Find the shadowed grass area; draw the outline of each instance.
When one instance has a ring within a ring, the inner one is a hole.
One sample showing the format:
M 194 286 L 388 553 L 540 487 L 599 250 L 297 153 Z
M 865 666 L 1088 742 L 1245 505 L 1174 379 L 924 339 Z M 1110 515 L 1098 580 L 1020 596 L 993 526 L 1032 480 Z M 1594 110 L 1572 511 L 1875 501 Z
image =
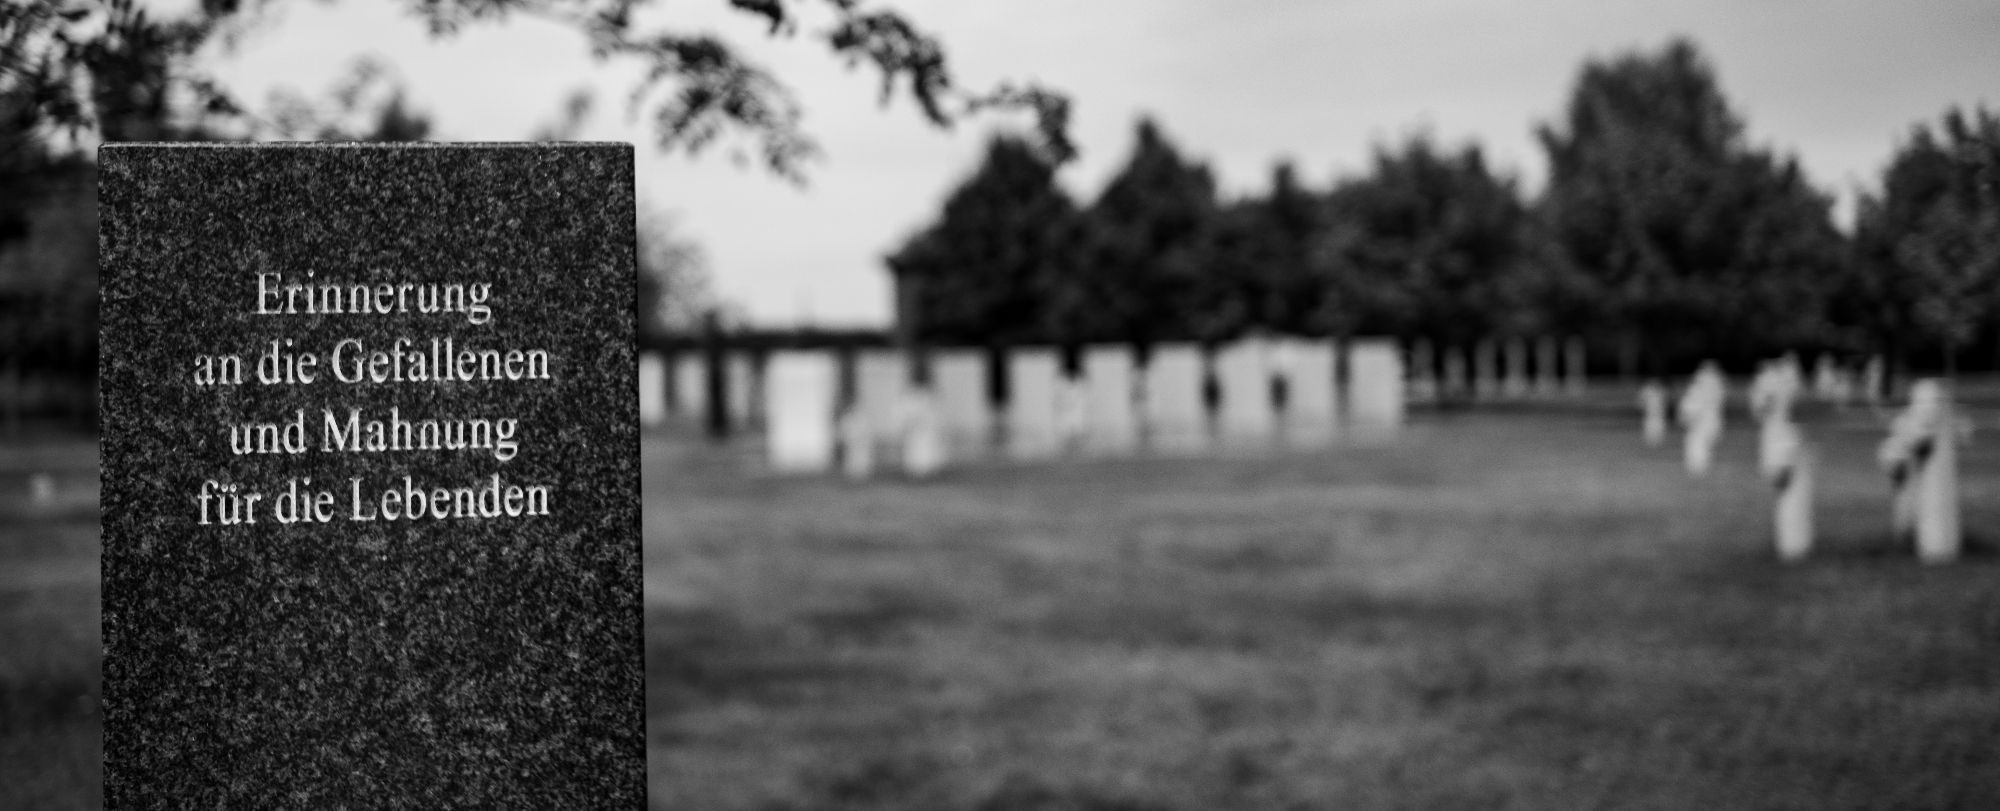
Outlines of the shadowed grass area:
M 723 452 L 656 446 L 648 468 L 649 660 L 653 801 L 661 809 L 1727 808 L 2000 807 L 2000 567 L 1984 534 L 2000 528 L 2000 448 L 1970 447 L 1964 496 L 1976 553 L 1957 567 L 1921 567 L 1886 541 L 1886 487 L 1869 460 L 1879 430 L 1850 419 L 1816 425 L 1823 455 L 1820 556 L 1803 566 L 1779 566 L 1767 552 L 1768 495 L 1751 471 L 1752 435 L 1739 422 L 1711 479 L 1689 481 L 1672 448 L 1645 449 L 1628 420 L 1445 414 L 1417 425 L 1401 443 L 1254 459 L 1097 461 L 975 468 L 923 483 L 771 479 Z
M 0 452 L 0 809 L 76 809 L 101 807 L 102 755 L 100 703 L 99 543 L 94 439 L 44 440 Z M 29 472 L 53 471 L 58 485 L 54 500 L 37 504 L 27 497 Z

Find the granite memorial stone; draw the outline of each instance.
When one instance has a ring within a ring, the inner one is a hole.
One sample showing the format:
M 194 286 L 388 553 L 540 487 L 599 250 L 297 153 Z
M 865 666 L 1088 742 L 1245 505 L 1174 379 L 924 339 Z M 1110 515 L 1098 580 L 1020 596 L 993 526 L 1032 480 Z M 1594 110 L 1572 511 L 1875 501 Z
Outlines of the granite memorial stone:
M 103 750 L 105 808 L 638 809 L 646 802 L 632 147 L 623 144 L 291 145 L 128 144 L 100 148 Z

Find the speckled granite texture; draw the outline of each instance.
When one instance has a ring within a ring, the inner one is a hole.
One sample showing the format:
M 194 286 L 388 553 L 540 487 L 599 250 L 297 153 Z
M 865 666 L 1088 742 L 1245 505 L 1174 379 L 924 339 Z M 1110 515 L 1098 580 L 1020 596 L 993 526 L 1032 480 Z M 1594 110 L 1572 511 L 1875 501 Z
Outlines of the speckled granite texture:
M 641 809 L 644 804 L 644 691 L 635 371 L 632 150 L 626 144 L 470 145 L 120 145 L 101 148 L 104 798 L 108 809 Z M 315 355 L 311 383 L 260 383 L 261 358 L 276 343 L 283 352 Z M 339 281 L 346 295 L 304 313 L 304 297 L 286 287 Z M 308 520 L 279 521 L 293 481 L 308 495 Z M 233 379 L 225 355 L 241 356 L 242 384 L 208 382 Z M 513 454 L 501 449 L 504 419 L 515 419 Z M 490 284 L 487 319 L 477 316 L 478 283 Z M 435 517 L 438 487 L 447 490 L 446 518 Z M 544 351 L 546 377 L 536 375 L 532 350 Z M 431 506 L 415 519 L 413 489 Z

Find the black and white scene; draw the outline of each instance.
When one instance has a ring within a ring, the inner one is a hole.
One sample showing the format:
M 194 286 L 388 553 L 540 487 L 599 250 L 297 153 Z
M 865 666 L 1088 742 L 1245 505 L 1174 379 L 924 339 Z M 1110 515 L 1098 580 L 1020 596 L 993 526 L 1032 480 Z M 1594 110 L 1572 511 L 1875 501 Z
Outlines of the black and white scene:
M 1584 0 L 1095 0 L 0 0 L 0 809 L 647 809 L 657 811 L 1194 811 L 1201 809 L 2000 809 L 2000 5 L 1986 0 L 1607 3 Z

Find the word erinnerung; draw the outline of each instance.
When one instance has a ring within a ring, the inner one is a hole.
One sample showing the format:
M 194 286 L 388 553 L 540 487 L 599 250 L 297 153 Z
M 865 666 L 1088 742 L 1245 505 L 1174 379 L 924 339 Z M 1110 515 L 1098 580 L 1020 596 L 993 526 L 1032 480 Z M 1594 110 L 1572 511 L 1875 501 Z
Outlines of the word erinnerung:
M 372 284 L 337 281 L 315 281 L 313 271 L 306 271 L 306 282 L 288 281 L 282 273 L 266 272 L 257 274 L 255 315 L 385 315 L 405 313 L 432 314 L 464 314 L 468 323 L 481 326 L 491 321 L 491 283 L 384 282 Z

